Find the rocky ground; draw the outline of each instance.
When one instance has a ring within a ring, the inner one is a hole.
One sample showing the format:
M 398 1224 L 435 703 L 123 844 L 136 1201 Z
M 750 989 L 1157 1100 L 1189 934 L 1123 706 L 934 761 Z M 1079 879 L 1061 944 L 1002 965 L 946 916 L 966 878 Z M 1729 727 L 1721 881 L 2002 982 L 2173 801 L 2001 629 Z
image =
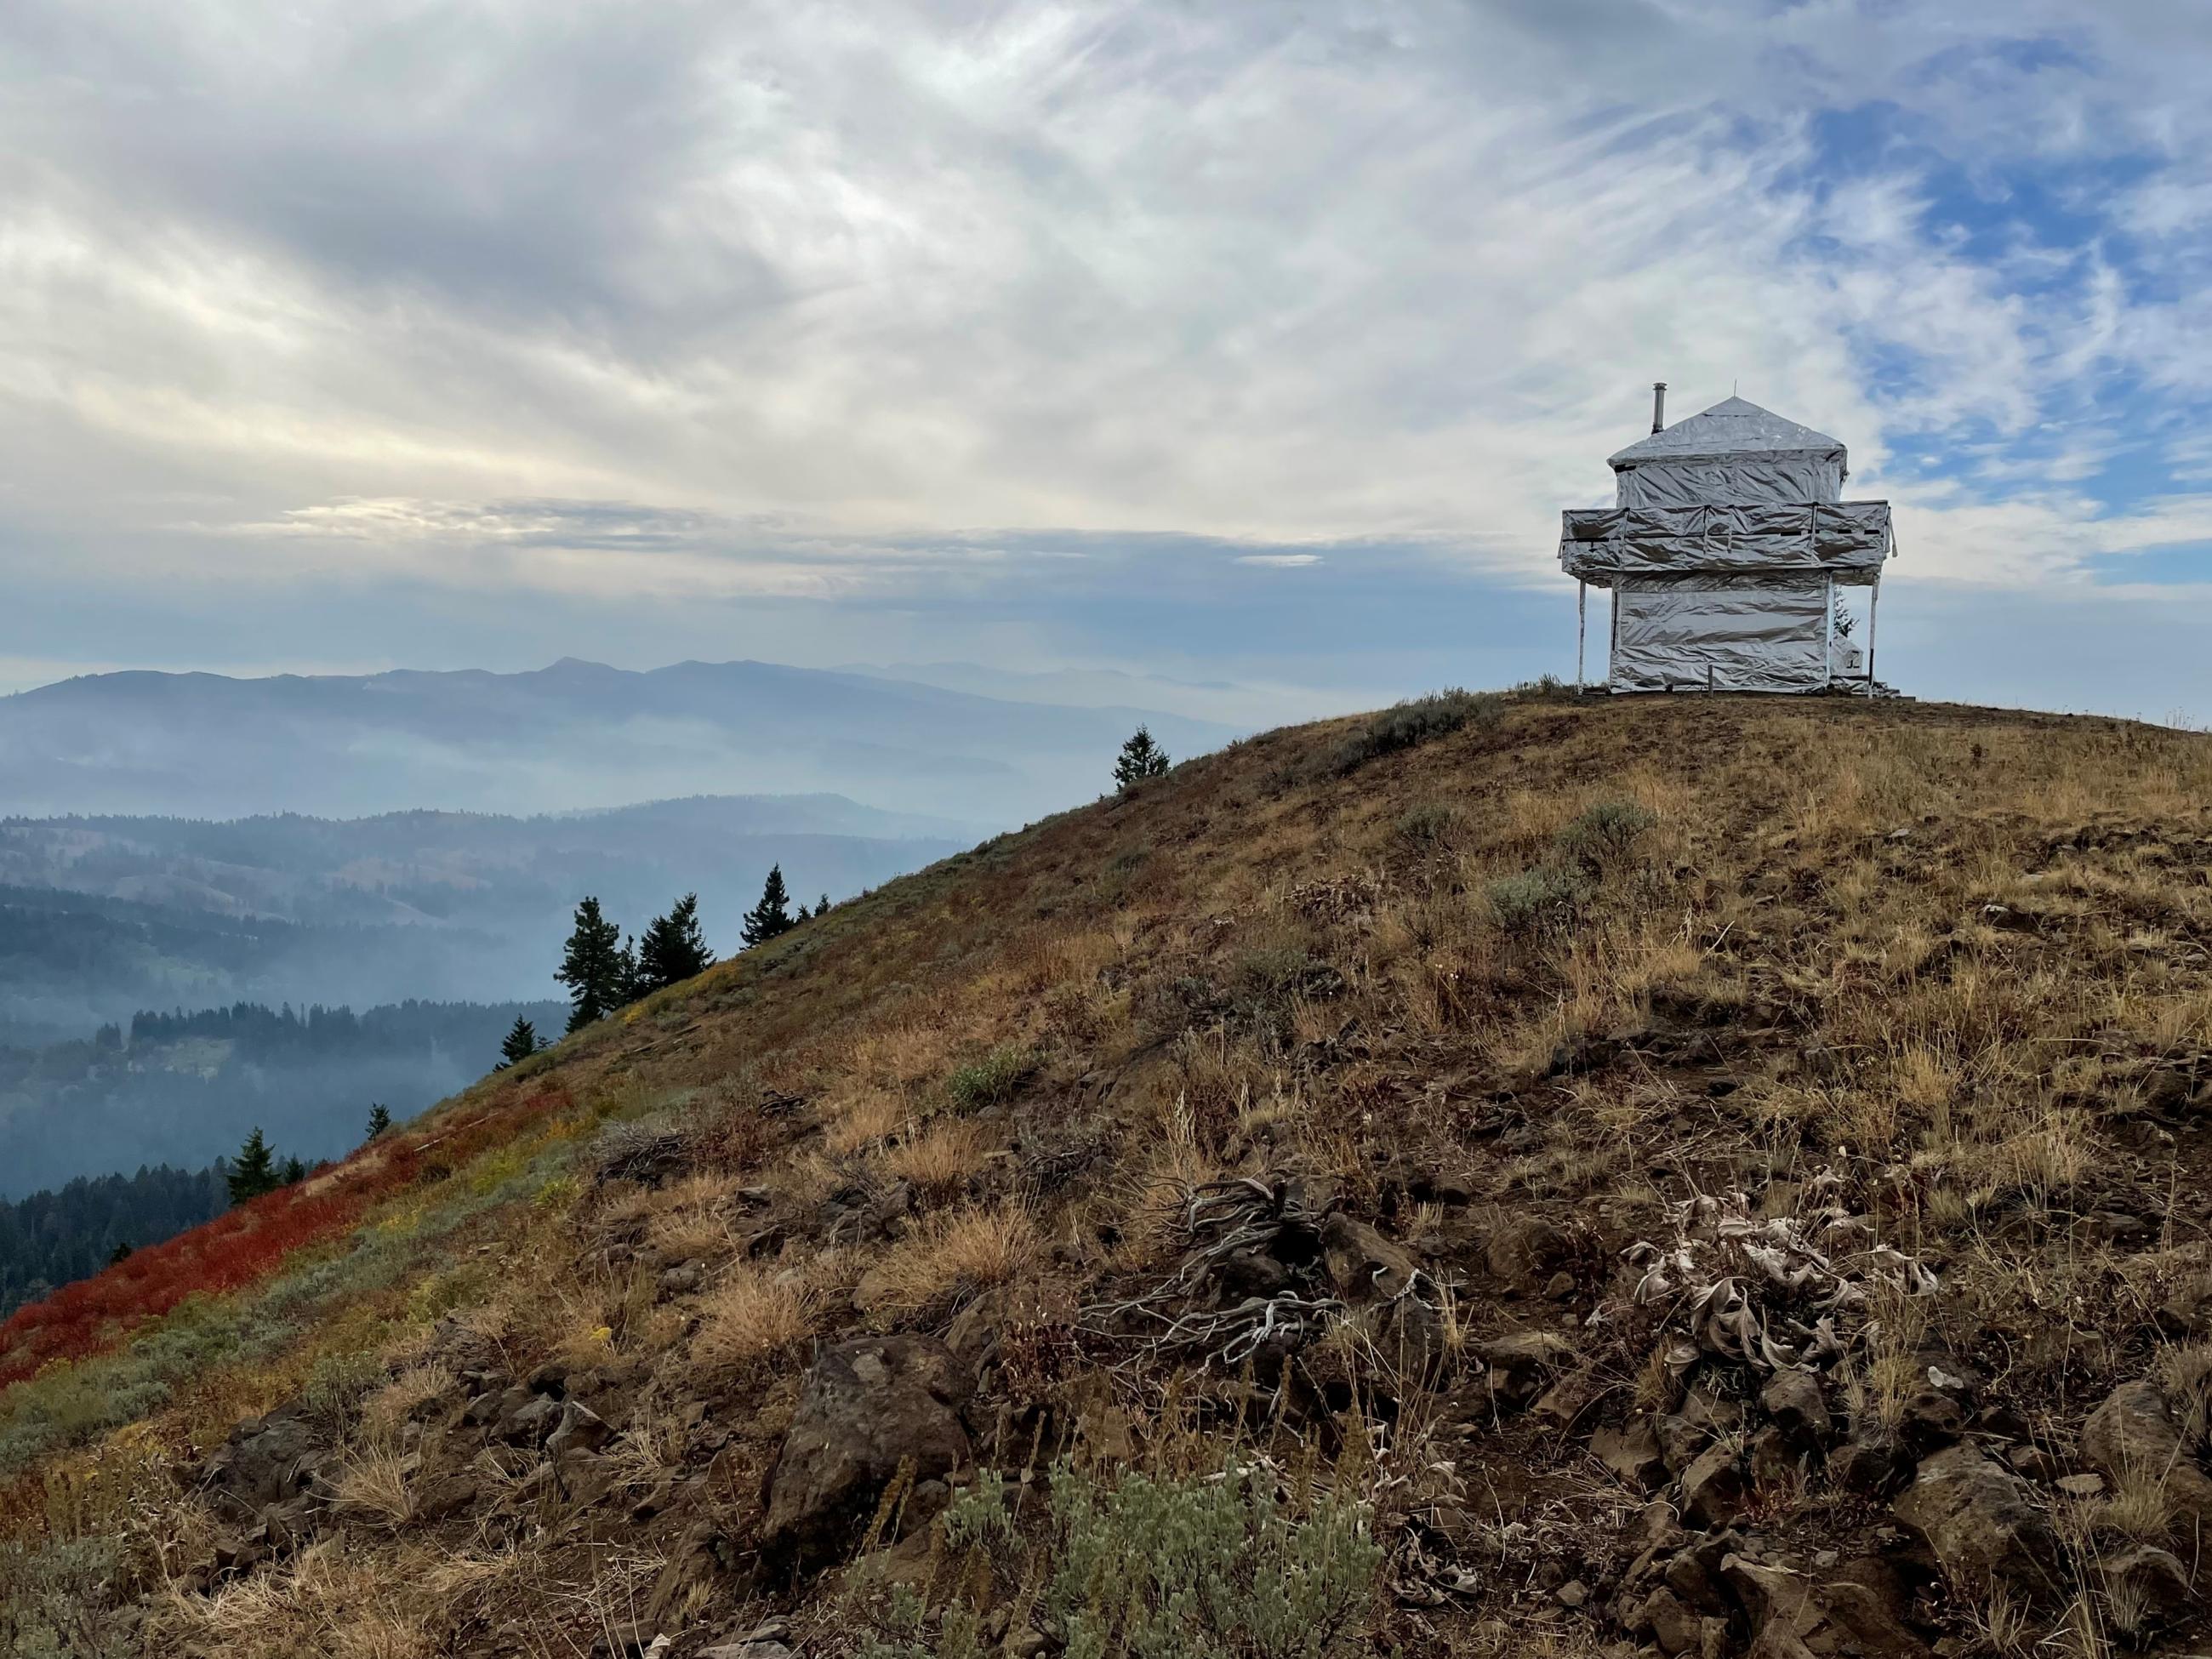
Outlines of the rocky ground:
M 483 1085 L 442 1111 L 546 1091 L 551 1151 L 388 1284 L 324 1268 L 309 1320 L 279 1362 L 216 1359 L 120 1427 L 49 1432 L 0 1507 L 20 1650 L 205 1653 L 782 1655 L 1540 1653 L 1875 1656 L 2191 1651 L 2205 1638 L 2198 1540 L 2212 1503 L 2212 1199 L 2200 1177 L 2212 1148 L 2212 743 L 2142 726 L 1929 707 L 1720 699 L 1590 702 L 1461 698 L 1260 738 L 896 884 Z M 0 1402 L 21 1427 L 53 1403 L 28 1384 Z

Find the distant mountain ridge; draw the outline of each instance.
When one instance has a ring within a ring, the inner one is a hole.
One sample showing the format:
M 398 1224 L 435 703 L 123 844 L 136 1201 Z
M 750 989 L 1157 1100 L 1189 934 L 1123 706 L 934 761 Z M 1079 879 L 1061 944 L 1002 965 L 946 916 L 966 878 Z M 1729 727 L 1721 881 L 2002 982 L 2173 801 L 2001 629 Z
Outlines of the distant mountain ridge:
M 138 670 L 79 677 L 0 698 L 0 811 L 44 817 L 68 812 L 222 817 L 289 812 L 350 817 L 424 806 L 511 814 L 564 811 L 601 802 L 720 793 L 845 793 L 892 809 L 1004 826 L 1096 795 L 1120 741 L 1143 722 L 1178 757 L 1218 746 L 1232 728 L 1150 710 L 1005 701 L 913 682 L 750 661 L 683 663 L 638 672 L 571 658 L 526 672 L 395 670 L 366 676 L 233 677 Z
M 544 997 L 576 899 L 589 892 L 633 931 L 686 890 L 698 892 L 710 945 L 728 951 L 770 866 L 781 864 L 800 900 L 848 896 L 971 845 L 978 832 L 956 821 L 878 811 L 838 797 L 702 797 L 529 817 L 422 811 L 337 820 L 290 814 L 217 821 L 111 815 L 0 819 L 0 1042 L 40 1043 L 80 1036 L 139 1008 L 218 1005 L 240 999 L 364 1006 L 416 997 L 454 1000 Z

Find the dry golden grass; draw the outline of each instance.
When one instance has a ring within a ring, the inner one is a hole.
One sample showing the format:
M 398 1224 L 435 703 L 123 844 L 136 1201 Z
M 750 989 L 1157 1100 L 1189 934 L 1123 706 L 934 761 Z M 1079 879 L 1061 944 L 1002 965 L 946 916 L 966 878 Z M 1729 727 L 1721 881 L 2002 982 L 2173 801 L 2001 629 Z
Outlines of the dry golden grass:
M 940 1206 L 960 1196 L 969 1182 L 986 1166 L 989 1138 L 981 1126 L 964 1119 L 938 1119 L 931 1121 L 885 1152 L 882 1160 L 888 1175 L 909 1182 L 917 1202 L 926 1207 Z
M 394 1528 L 406 1524 L 414 1513 L 413 1496 L 404 1475 L 402 1458 L 395 1450 L 372 1447 L 348 1457 L 336 1481 L 335 1498 L 341 1511 Z
M 832 1157 L 846 1157 L 879 1145 L 901 1132 L 911 1120 L 909 1105 L 899 1092 L 872 1085 L 863 1085 L 837 1095 L 824 1103 L 825 1149 Z
M 568 1091 L 580 1124 L 641 1112 L 738 1123 L 734 1153 L 659 1191 L 580 1189 L 490 1276 L 499 1300 L 458 1310 L 496 1336 L 518 1376 L 545 1356 L 653 1362 L 612 1457 L 624 1483 L 647 1487 L 686 1457 L 685 1397 L 744 1382 L 774 1423 L 808 1344 L 869 1325 L 939 1330 L 961 1299 L 994 1285 L 1049 1282 L 1069 1304 L 1169 1270 L 1181 1249 L 1173 1201 L 1211 1178 L 1293 1170 L 1479 1286 L 1484 1218 L 1537 1213 L 1587 1231 L 1588 1295 L 1668 1200 L 1835 1170 L 1885 1237 L 1942 1261 L 1942 1296 L 1880 1304 L 1846 1389 L 1864 1423 L 1894 1427 L 1925 1377 L 1923 1349 L 2007 1355 L 2002 1389 L 2033 1399 L 2063 1445 L 2182 1268 L 2134 1268 L 2076 1224 L 2096 1206 L 2146 1206 L 2108 1121 L 2212 1037 L 2212 896 L 2196 845 L 2212 828 L 2212 742 L 2145 729 L 1939 708 L 1726 699 L 1514 702 L 1495 726 L 1372 761 L 1348 777 L 1312 765 L 1352 725 L 1283 734 L 1204 760 L 1136 798 L 1069 814 L 851 905 L 567 1048 L 533 1075 Z M 555 1540 L 580 1517 L 553 1506 L 501 1555 L 425 1563 L 385 1464 L 435 1368 L 391 1382 L 365 1404 L 345 1532 L 375 1580 L 315 1556 L 181 1612 L 204 1651 L 416 1651 L 448 1596 L 497 1603 L 527 1653 L 578 1651 L 639 1611 L 658 1546 L 613 1529 L 625 1556 L 580 1573 Z M 1513 1530 L 1613 1547 L 1620 1520 L 1569 1477 L 1580 1443 L 1453 1447 L 1467 1476 L 1509 1455 L 1526 1507 L 1486 1520 L 1484 1579 L 1521 1583 Z M 2090 1651 L 2125 1619 L 2091 1587 L 2074 1605 L 2079 1638 L 2041 1608 L 1969 1611 L 1995 1651 Z M 1505 1600 L 1437 1620 L 1450 1651 L 1582 1652 L 1582 1641 Z M 313 1364 L 303 1346 L 253 1374 L 221 1368 L 190 1410 L 259 1409 L 298 1391 Z M 2081 1518 L 2083 1553 L 2166 1524 L 2160 1492 L 2123 1490 Z M 1491 884 L 1534 872 L 1571 885 L 1571 913 L 1538 927 L 1504 925 Z M 1648 1352 L 1613 1352 L 1619 1321 L 1578 1328 L 1620 1390 L 1663 1404 L 1671 1382 Z M 743 1183 L 790 1237 L 775 1264 L 737 1261 L 724 1206 Z M 923 1214 L 887 1245 L 833 1194 L 908 1182 Z M 1446 1308 L 1451 1331 L 1481 1337 L 1553 1313 L 1474 1290 Z M 981 1118 L 945 1112 L 956 1071 L 997 1051 L 1020 1055 Z M 703 1259 L 714 1275 L 698 1298 L 662 1304 L 639 1257 Z M 1403 1175 L 1425 1167 L 1477 1183 L 1474 1206 L 1417 1204 Z M 1367 1382 L 1407 1388 L 1348 1332 L 1317 1355 Z M 2172 1176 L 2168 1240 L 2205 1237 L 2188 1166 Z M 1784 1539 L 1826 1496 L 1765 1492 L 1760 1523 Z M 1577 818 L 1627 801 L 1656 821 L 1616 842 Z M 1030 1159 L 1073 1146 L 1090 1159 L 1064 1187 L 1034 1175 Z M 1023 1201 L 968 1202 L 1007 1186 L 999 1147 L 1021 1156 Z M 772 1455 L 775 1428 L 747 1422 L 746 1480 Z M 350 1584 L 367 1614 L 343 1636 L 326 1611 Z M 2191 1374 L 2191 1425 L 2202 1423 L 2211 1361 Z M 179 1408 L 179 1439 L 222 1431 Z M 493 1216 L 483 1234 L 514 1247 L 520 1227 Z M 752 1486 L 719 1498 L 745 1525 Z
M 387 1448 L 396 1443 L 407 1420 L 417 1409 L 446 1394 L 454 1384 L 452 1369 L 440 1363 L 417 1363 L 401 1371 L 365 1400 L 360 1414 L 364 1439 L 373 1447 Z
M 691 1174 L 653 1194 L 645 1211 L 649 1218 L 646 1240 L 668 1261 L 712 1260 L 727 1253 L 731 1247 L 731 1234 L 724 1206 L 742 1180 L 736 1175 L 711 1171 Z
M 691 1346 L 691 1364 L 701 1374 L 725 1382 L 738 1380 L 795 1352 L 814 1334 L 820 1315 L 820 1303 L 795 1270 L 787 1269 L 772 1273 L 747 1262 L 733 1267 L 701 1297 L 698 1310 L 702 1322 Z
M 410 1553 L 404 1565 L 349 1548 L 345 1539 L 319 1539 L 286 1564 L 232 1580 L 210 1596 L 173 1594 L 165 1609 L 169 1622 L 215 1651 L 240 1659 L 295 1659 L 311 1653 L 333 1659 L 433 1659 L 440 1652 L 428 1627 L 427 1610 L 416 1606 L 422 1556 Z
M 908 1313 L 941 1303 L 946 1297 L 1009 1282 L 1036 1265 L 1042 1253 L 1042 1241 L 1034 1218 L 1022 1207 L 1009 1204 L 993 1208 L 936 1212 L 886 1252 L 878 1267 L 866 1277 L 871 1307 L 879 1314 Z

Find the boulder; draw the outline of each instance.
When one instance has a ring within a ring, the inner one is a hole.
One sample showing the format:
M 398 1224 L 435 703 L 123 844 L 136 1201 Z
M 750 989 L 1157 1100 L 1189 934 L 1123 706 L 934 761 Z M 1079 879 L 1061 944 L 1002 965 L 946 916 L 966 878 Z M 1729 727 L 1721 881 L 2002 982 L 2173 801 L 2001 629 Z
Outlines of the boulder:
M 1291 1268 L 1272 1255 L 1257 1249 L 1231 1253 L 1212 1265 L 1211 1276 L 1231 1303 L 1250 1297 L 1271 1298 L 1292 1287 L 1295 1281 Z
M 2162 1483 L 2168 1503 L 2176 1513 L 2199 1518 L 2212 1517 L 2212 1480 L 2198 1466 L 2165 1393 L 2149 1378 L 2142 1378 L 2118 1386 L 2085 1421 L 2079 1438 L 2082 1461 L 2117 1486 L 2148 1478 Z
M 1650 1632 L 1662 1653 L 1671 1656 L 1696 1652 L 1700 1644 L 1701 1630 L 1698 1617 L 1664 1585 L 1650 1592 L 1632 1620 L 1632 1628 Z
M 203 1488 L 238 1512 L 254 1516 L 270 1506 L 283 1504 L 316 1489 L 329 1490 L 323 1478 L 337 1460 L 337 1450 L 304 1405 L 280 1407 L 265 1416 L 240 1421 L 203 1466 L 200 1479 Z
M 508 1390 L 510 1396 L 520 1395 L 520 1401 L 510 1401 L 493 1426 L 492 1437 L 503 1443 L 534 1448 L 543 1446 L 562 1420 L 567 1403 L 550 1395 L 533 1395 L 526 1389 Z
M 1827 1460 L 1830 1476 L 1846 1488 L 1876 1498 L 1886 1497 L 1899 1488 L 1912 1472 L 1912 1461 L 1901 1447 L 1885 1438 L 1869 1438 L 1851 1441 L 1832 1449 Z
M 1321 1227 L 1320 1238 L 1326 1273 L 1337 1295 L 1355 1307 L 1403 1297 L 1414 1284 L 1419 1270 L 1410 1255 L 1370 1225 L 1340 1212 L 1330 1213 Z
M 1530 1295 L 1540 1291 L 1555 1273 L 1565 1267 L 1572 1248 L 1570 1238 L 1559 1227 L 1539 1216 L 1521 1216 L 1503 1221 L 1490 1238 L 1486 1253 L 1486 1264 L 1492 1275 L 1509 1288 Z
M 1832 1420 L 1817 1376 L 1802 1369 L 1776 1371 L 1763 1388 L 1759 1400 L 1770 1419 L 1796 1450 L 1808 1451 L 1825 1447 L 1832 1434 Z
M 471 1507 L 480 1496 L 477 1479 L 465 1470 L 432 1478 L 418 1486 L 413 1492 L 412 1518 L 419 1522 L 432 1523 L 449 1518 Z
M 1640 1416 L 1620 1426 L 1601 1426 L 1592 1436 L 1590 1451 L 1617 1477 L 1633 1490 L 1649 1492 L 1665 1483 L 1667 1472 L 1650 1418 Z
M 769 1479 L 762 1547 L 769 1558 L 807 1570 L 847 1554 L 901 1464 L 910 1460 L 916 1484 L 940 1480 L 970 1461 L 970 1439 L 958 1413 L 969 1391 L 961 1367 L 943 1343 L 926 1335 L 866 1337 L 828 1347 L 807 1372 L 793 1423 Z M 927 1518 L 908 1506 L 909 1522 Z
M 1961 1581 L 1982 1586 L 2004 1585 L 2033 1595 L 2055 1589 L 2059 1579 L 2059 1542 L 2026 1482 L 1968 1442 L 1935 1453 L 1920 1464 L 1911 1485 L 1893 1506 L 1897 1517 L 1924 1542 L 1945 1571 Z
M 2137 1545 L 2097 1561 L 2096 1572 L 2104 1596 L 2107 1616 L 2122 1634 L 2132 1638 L 2177 1621 L 2192 1612 L 2196 1600 L 2187 1569 L 2175 1555 L 2156 1546 Z
M 1320 1224 L 1321 1266 L 1334 1291 L 1354 1309 L 1354 1323 L 1405 1374 L 1430 1376 L 1444 1361 L 1449 1341 L 1443 1315 L 1419 1293 L 1422 1273 L 1409 1255 L 1365 1223 L 1334 1212 Z
M 1711 1428 L 1682 1413 L 1662 1415 L 1654 1424 L 1655 1436 L 1665 1466 L 1670 1474 L 1679 1474 L 1686 1469 L 1714 1437 Z
M 571 1399 L 562 1405 L 558 1423 L 545 1441 L 547 1455 L 557 1464 L 574 1452 L 595 1453 L 613 1437 L 613 1430 L 601 1417 L 582 1404 Z
M 1771 1423 L 1759 1428 L 1751 1437 L 1748 1446 L 1748 1462 L 1753 1486 L 1761 1489 L 1776 1489 L 1803 1471 L 1809 1455 L 1778 1425 Z
M 1931 1650 L 1897 1618 L 1890 1598 L 1844 1570 L 1812 1576 L 1732 1553 L 1722 1563 L 1721 1576 L 1746 1612 L 1753 1638 L 1747 1659 L 1828 1659 L 1828 1656 L 1863 1656 L 1864 1659 L 1923 1659 Z
M 1965 1433 L 1966 1425 L 1964 1408 L 1954 1395 L 1931 1388 L 1919 1390 L 1904 1402 L 1898 1426 L 1899 1436 L 1909 1450 L 1922 1455 L 1959 1441 Z
M 1478 1344 L 1477 1352 L 1486 1365 L 1492 1397 L 1503 1406 L 1525 1407 L 1540 1393 L 1552 1376 L 1573 1358 L 1573 1345 L 1556 1333 L 1539 1330 L 1519 1331 Z
M 1681 1477 L 1681 1510 L 1687 1523 L 1701 1527 L 1721 1526 L 1734 1519 L 1745 1505 L 1748 1495 L 1747 1484 L 1735 1446 L 1724 1441 L 1710 1446 L 1690 1464 Z

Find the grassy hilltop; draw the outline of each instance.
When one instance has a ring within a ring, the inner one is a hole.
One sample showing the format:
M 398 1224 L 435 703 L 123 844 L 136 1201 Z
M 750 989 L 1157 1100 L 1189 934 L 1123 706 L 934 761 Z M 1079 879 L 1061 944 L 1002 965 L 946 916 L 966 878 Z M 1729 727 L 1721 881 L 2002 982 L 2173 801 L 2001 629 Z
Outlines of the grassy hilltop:
M 0 1632 L 20 1653 L 294 1655 L 1094 1655 L 2074 1653 L 2198 1646 L 2212 1368 L 2212 740 L 2141 725 L 1917 704 L 1450 695 L 1377 715 L 1273 732 L 896 882 L 477 1085 L 325 1173 L 18 1313 L 0 1332 Z

